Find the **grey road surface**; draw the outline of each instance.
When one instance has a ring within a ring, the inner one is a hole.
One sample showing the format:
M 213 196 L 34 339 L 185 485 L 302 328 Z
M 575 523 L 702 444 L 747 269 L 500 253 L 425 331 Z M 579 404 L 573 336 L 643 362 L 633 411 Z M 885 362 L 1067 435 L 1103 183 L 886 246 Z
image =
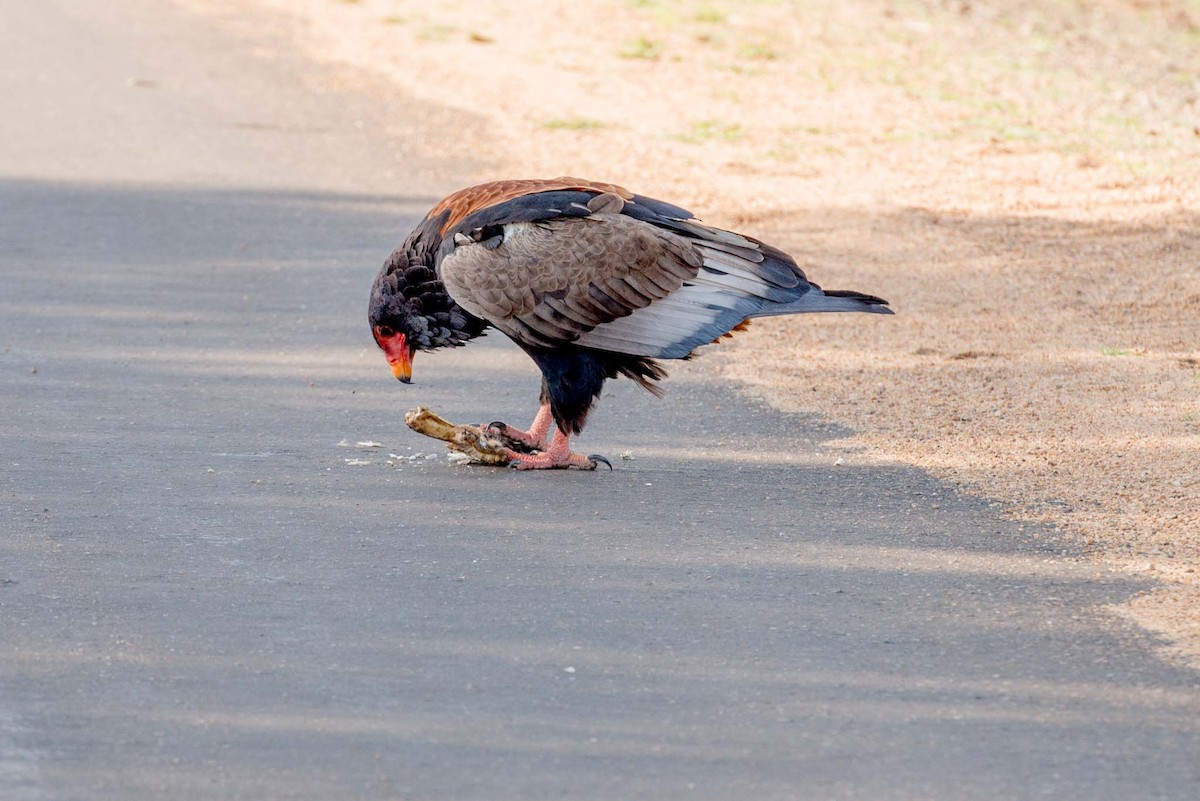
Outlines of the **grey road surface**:
M 615 472 L 527 474 L 453 466 L 400 422 L 404 409 L 423 402 L 458 420 L 527 422 L 539 379 L 521 354 L 497 337 L 452 354 L 417 358 L 414 387 L 394 382 L 364 327 L 366 292 L 378 264 L 428 206 L 464 180 L 469 167 L 422 156 L 424 110 L 365 78 L 350 86 L 300 58 L 265 18 L 234 19 L 244 32 L 152 0 L 5 0 L 0 38 L 0 799 L 947 799 L 1194 799 L 1200 796 L 1200 678 L 1156 659 L 1153 640 L 1105 611 L 1144 586 L 1097 568 L 1043 531 L 1022 528 L 913 469 L 868 466 L 830 445 L 846 432 L 760 408 L 706 375 L 704 359 L 676 369 L 664 401 L 613 384 L 580 446 L 613 457 Z

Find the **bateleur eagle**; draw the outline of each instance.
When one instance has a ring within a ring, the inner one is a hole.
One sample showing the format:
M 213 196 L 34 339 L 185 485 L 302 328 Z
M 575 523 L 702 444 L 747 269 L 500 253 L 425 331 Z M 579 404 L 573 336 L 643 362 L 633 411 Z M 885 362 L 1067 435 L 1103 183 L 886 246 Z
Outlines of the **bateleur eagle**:
M 580 433 L 606 379 L 624 375 L 658 396 L 662 392 L 653 384 L 667 375 L 657 359 L 687 359 L 696 349 L 741 328 L 754 317 L 821 312 L 892 313 L 883 299 L 858 292 L 824 290 L 809 281 L 791 256 L 756 239 L 702 224 L 681 207 L 632 193 L 617 185 L 565 177 L 551 180 L 505 180 L 460 190 L 438 203 L 386 262 L 370 290 L 369 319 L 372 333 L 399 381 L 410 382 L 413 352 L 462 345 L 494 326 L 531 356 L 543 374 L 540 407 L 528 432 L 494 422 L 489 427 L 537 449 L 538 455 L 508 453 L 518 469 L 594 468 L 603 457 L 588 457 L 569 450 L 569 436 Z

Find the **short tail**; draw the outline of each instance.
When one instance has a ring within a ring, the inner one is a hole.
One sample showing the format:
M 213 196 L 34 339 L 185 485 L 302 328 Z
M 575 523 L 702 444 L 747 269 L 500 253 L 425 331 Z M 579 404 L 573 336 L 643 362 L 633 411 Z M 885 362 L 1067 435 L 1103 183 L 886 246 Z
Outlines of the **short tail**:
M 773 304 L 762 309 L 751 316 L 771 316 L 792 314 L 834 312 L 857 312 L 881 314 L 895 314 L 888 306 L 888 301 L 876 296 L 848 290 L 823 290 L 815 286 L 797 300 L 787 303 Z
M 817 290 L 823 293 L 826 302 L 839 305 L 828 310 L 835 311 L 852 311 L 883 314 L 895 314 L 888 306 L 888 301 L 879 297 L 850 290 Z

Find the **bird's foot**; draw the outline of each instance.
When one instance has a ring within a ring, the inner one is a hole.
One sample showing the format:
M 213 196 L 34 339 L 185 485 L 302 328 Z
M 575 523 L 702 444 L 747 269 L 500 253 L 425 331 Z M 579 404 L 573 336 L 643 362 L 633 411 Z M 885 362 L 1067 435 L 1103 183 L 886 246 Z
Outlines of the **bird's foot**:
M 596 470 L 599 464 L 604 464 L 612 470 L 611 462 L 603 456 L 595 455 L 588 456 L 570 451 L 569 435 L 557 427 L 551 442 L 550 433 L 553 422 L 549 405 L 543 403 L 528 432 L 522 431 L 497 421 L 481 427 L 483 433 L 504 443 L 504 454 L 509 460 L 509 466 L 518 470 L 565 469 Z
M 509 449 L 506 455 L 510 458 L 509 467 L 518 470 L 567 469 L 594 470 L 602 463 L 612 470 L 611 462 L 606 458 L 600 455 L 594 455 L 586 456 L 582 454 L 570 451 L 556 452 L 552 450 L 538 453 L 520 453 Z
M 518 429 L 499 421 L 480 426 L 481 430 L 486 434 L 501 440 L 510 449 L 524 453 L 535 451 L 547 451 L 551 449 L 550 435 L 553 424 L 552 412 L 548 403 L 543 401 L 528 431 Z
M 481 431 L 486 435 L 499 439 L 509 449 L 525 454 L 535 451 L 547 451 L 550 447 L 550 443 L 545 435 L 538 437 L 536 432 L 529 432 L 521 430 L 500 421 L 495 421 L 480 426 Z

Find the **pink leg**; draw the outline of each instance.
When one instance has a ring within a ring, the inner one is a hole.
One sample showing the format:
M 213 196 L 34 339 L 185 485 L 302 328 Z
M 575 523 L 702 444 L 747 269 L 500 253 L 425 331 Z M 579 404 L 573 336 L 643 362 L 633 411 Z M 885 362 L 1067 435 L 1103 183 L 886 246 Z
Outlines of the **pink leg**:
M 549 449 L 537 454 L 522 454 L 509 450 L 508 455 L 512 461 L 510 467 L 521 470 L 575 468 L 586 470 L 595 470 L 600 462 L 606 463 L 611 471 L 612 465 L 602 456 L 586 456 L 569 450 L 569 435 L 558 428 L 557 433 Z
M 481 427 L 485 432 L 493 430 L 498 433 L 525 444 L 534 449 L 544 451 L 550 448 L 549 434 L 553 420 L 549 403 L 542 403 L 528 431 L 523 431 L 499 422 L 494 422 Z

